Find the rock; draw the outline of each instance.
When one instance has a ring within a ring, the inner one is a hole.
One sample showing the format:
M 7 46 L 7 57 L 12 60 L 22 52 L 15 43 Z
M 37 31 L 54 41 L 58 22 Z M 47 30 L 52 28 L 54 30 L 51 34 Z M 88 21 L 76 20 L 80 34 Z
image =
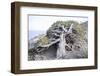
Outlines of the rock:
M 44 60 L 55 59 L 57 58 L 58 59 L 60 58 L 63 59 L 67 59 L 82 58 L 87 58 L 88 56 L 88 38 L 87 40 L 88 36 L 88 23 L 87 21 L 83 23 L 80 24 L 76 21 L 58 21 L 54 23 L 49 28 L 46 33 L 47 34 L 43 34 L 36 37 L 30 40 L 29 41 L 29 51 L 33 51 L 31 52 L 32 54 L 29 54 L 30 56 L 29 57 L 34 59 L 32 60 Z M 66 38 L 62 38 L 62 42 L 61 42 L 60 38 L 61 40 L 61 36 L 63 30 L 63 32 L 64 36 L 62 36 Z M 51 57 L 49 58 L 50 55 L 51 53 L 52 54 L 53 53 L 57 53 L 56 54 L 54 54 L 53 58 Z M 65 44 L 62 46 L 58 45 L 61 43 L 63 43 L 64 41 L 65 40 Z M 58 58 L 58 57 L 57 52 L 59 50 L 60 49 L 59 57 L 60 56 L 59 58 Z M 49 50 L 49 54 L 50 53 L 49 55 L 48 53 L 44 53 L 47 51 Z M 50 46 L 53 49 L 53 50 L 50 50 Z M 61 49 L 62 47 L 65 48 L 65 52 L 64 49 Z M 50 52 L 50 51 L 54 51 L 55 50 L 56 52 Z M 34 54 L 32 57 L 31 55 Z M 70 32 L 67 31 L 70 30 Z M 55 46 L 55 47 L 52 46 L 56 45 Z M 64 51 L 64 53 L 61 52 Z M 36 53 L 32 53 L 32 52 L 34 52 Z M 61 53 L 63 55 L 60 55 Z M 40 54 L 43 53 L 42 55 Z M 59 49 L 57 48 L 59 47 Z

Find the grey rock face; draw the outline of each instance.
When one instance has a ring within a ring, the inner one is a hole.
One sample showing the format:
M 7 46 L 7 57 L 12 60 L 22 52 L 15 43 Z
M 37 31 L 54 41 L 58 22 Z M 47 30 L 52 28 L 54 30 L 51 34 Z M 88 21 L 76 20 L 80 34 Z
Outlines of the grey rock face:
M 51 26 L 47 31 L 46 34 L 40 35 L 30 40 L 29 41 L 29 45 L 28 56 L 29 58 L 28 57 L 29 62 L 31 60 L 45 60 L 60 59 L 73 59 L 84 58 L 88 58 L 88 38 L 87 40 L 88 36 L 88 23 L 87 21 L 80 24 L 76 21 L 58 21 L 53 24 Z M 63 36 L 61 39 L 61 35 L 63 34 Z M 59 54 L 58 51 L 58 50 L 60 50 Z M 73 26 L 70 25 L 74 24 L 73 25 Z M 61 40 L 62 38 L 62 42 Z M 61 46 L 62 45 L 64 46 Z

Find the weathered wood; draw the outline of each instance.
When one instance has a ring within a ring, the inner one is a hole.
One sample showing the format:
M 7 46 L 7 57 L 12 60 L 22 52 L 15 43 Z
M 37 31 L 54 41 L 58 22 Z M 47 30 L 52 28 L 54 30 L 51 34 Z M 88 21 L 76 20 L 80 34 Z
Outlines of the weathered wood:
M 49 44 L 45 45 L 41 45 L 41 47 L 49 47 L 56 43 L 60 41 L 60 39 L 58 39 L 54 41 Z
M 57 59 L 58 59 L 62 58 L 66 56 L 66 51 L 65 46 L 68 46 L 68 48 L 73 49 L 66 43 L 65 38 L 65 34 L 68 33 L 66 34 L 72 33 L 72 28 L 73 24 L 72 23 L 69 29 L 70 30 L 65 29 L 63 25 L 62 28 L 63 30 L 60 36 L 60 40 L 57 51 Z
M 69 27 L 68 33 L 72 33 L 73 24 L 71 24 L 70 29 Z
M 66 44 L 65 41 L 64 33 L 63 32 L 60 36 L 60 40 L 57 51 L 57 59 L 59 59 L 65 56 L 66 55 L 65 44 Z

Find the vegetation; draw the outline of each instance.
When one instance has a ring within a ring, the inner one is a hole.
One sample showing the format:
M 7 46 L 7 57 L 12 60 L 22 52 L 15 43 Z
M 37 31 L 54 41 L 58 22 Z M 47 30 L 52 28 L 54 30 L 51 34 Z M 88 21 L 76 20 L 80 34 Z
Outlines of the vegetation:
M 40 38 L 37 42 L 39 46 L 43 45 L 47 45 L 49 42 L 48 37 L 46 36 L 44 36 Z
M 51 25 L 51 27 L 47 30 L 46 35 L 42 35 L 37 38 L 39 38 L 36 43 L 36 47 L 37 46 L 35 50 L 38 52 L 39 51 L 39 53 L 38 53 L 39 55 L 37 55 L 36 55 L 37 59 L 41 57 L 42 57 L 42 61 L 43 59 L 44 61 L 43 56 L 44 58 L 45 54 L 41 55 L 40 54 L 40 51 L 48 50 L 50 46 L 51 47 L 54 44 L 56 44 L 57 51 L 56 54 L 56 58 L 59 59 L 63 59 L 78 58 L 87 58 L 88 56 L 88 46 L 87 48 L 88 44 L 86 35 L 87 37 L 87 30 L 82 28 L 87 28 L 88 24 L 87 26 L 87 22 L 80 24 L 76 21 L 70 20 L 68 21 L 57 21 Z M 45 59 L 47 59 L 46 56 Z M 85 23 L 85 27 L 84 25 Z M 43 46 L 44 44 L 44 48 Z M 52 49 L 51 51 L 53 51 Z M 37 56 L 39 56 L 38 58 Z

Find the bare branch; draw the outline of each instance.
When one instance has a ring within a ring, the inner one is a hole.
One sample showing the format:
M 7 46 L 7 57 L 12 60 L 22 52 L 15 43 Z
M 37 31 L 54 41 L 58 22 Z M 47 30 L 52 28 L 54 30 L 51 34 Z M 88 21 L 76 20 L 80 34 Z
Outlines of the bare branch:
M 58 37 L 61 36 L 56 33 L 51 33 Z
M 57 30 L 52 30 L 52 32 L 61 33 L 61 30 L 60 32 L 57 28 Z
M 69 27 L 68 33 L 72 33 L 73 24 L 71 24 L 70 29 Z
M 45 45 L 41 45 L 41 47 L 48 47 L 60 41 L 60 39 L 58 39 L 54 41 L 49 44 Z
M 64 32 L 68 32 L 68 30 L 63 27 L 65 26 L 62 26 L 62 28 Z
M 72 49 L 66 42 L 65 46 L 68 46 L 68 48 Z

